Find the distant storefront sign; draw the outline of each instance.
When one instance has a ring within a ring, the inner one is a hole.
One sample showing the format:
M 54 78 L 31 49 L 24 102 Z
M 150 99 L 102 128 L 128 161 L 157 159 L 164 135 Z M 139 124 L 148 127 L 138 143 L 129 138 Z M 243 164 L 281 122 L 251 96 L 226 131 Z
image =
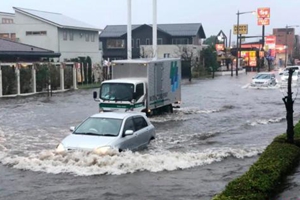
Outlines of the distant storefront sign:
M 270 8 L 258 8 L 257 11 L 257 24 L 260 26 L 266 25 L 270 25 Z
M 243 35 L 248 34 L 248 25 L 246 24 L 240 24 L 239 27 L 239 34 Z M 237 29 L 238 31 L 237 26 L 238 25 L 234 25 L 233 34 L 237 35 L 235 34 L 237 34 Z
M 257 11 L 257 17 L 260 18 L 270 18 L 270 8 L 258 8 Z
M 268 35 L 270 36 L 266 36 L 265 39 L 265 45 L 268 46 L 268 49 L 275 49 L 276 43 L 276 36 L 274 35 Z

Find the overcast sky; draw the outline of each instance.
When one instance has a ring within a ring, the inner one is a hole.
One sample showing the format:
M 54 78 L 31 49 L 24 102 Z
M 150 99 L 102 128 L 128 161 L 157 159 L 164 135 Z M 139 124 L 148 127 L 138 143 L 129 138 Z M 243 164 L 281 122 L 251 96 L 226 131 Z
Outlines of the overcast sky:
M 300 4 L 300 0 L 157 0 L 157 7 L 158 11 L 157 18 L 157 23 L 202 23 L 206 36 L 215 35 L 221 30 L 228 36 L 230 31 L 237 20 L 237 9 L 241 12 L 257 10 L 260 7 L 270 7 L 271 11 L 271 24 L 266 27 L 266 34 L 272 34 L 272 29 L 284 27 L 287 25 L 300 25 L 300 16 L 299 12 Z M 82 21 L 102 29 L 104 29 L 106 25 L 127 24 L 127 0 L 54 0 L 50 1 L 40 0 L 1 0 L 0 12 L 14 12 L 12 7 L 17 7 L 48 11 L 61 13 L 65 15 Z M 148 24 L 152 23 L 152 0 L 132 0 L 132 24 Z M 249 14 L 240 15 L 240 24 L 248 24 L 249 30 L 249 35 L 261 35 L 261 27 L 257 25 L 257 15 Z M 296 29 L 296 33 L 300 34 L 300 27 Z M 231 39 L 234 40 L 235 36 Z

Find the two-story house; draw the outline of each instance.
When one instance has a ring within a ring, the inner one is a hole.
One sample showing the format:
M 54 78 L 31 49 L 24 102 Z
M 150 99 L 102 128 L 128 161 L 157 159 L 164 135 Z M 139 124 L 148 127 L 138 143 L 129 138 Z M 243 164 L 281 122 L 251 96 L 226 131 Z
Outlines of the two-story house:
M 79 57 L 91 57 L 93 63 L 100 63 L 102 55 L 101 56 L 99 49 L 99 42 L 98 38 L 100 29 L 94 27 L 85 23 L 66 16 L 62 14 L 58 13 L 27 9 L 14 7 L 15 13 L 14 22 L 17 41 L 27 44 L 54 51 L 61 54 L 61 57 L 54 61 L 63 61 Z
M 177 47 L 183 45 L 192 47 L 193 50 L 195 46 L 196 47 L 200 47 L 202 44 L 201 40 L 205 38 L 205 34 L 201 23 L 188 23 L 184 24 L 157 24 L 157 30 L 158 58 L 165 57 L 177 57 L 181 55 L 175 55 L 181 50 Z M 103 57 L 106 61 L 109 57 L 110 60 L 119 59 L 127 59 L 127 25 L 107 25 L 100 35 L 99 39 L 103 46 Z M 152 57 L 152 25 L 142 24 L 144 25 L 132 25 L 132 58 L 148 57 Z
M 15 22 L 15 17 L 14 13 L 12 13 L 0 12 L 0 38 L 6 39 L 15 40 L 16 38 Z

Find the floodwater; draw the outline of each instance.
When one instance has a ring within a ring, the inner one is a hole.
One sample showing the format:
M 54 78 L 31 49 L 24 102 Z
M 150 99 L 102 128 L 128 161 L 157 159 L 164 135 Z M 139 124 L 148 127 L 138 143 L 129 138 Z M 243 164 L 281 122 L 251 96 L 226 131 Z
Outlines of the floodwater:
M 138 152 L 123 152 L 113 156 L 101 156 L 90 153 L 76 152 L 65 154 L 56 154 L 54 150 L 56 146 L 63 138 L 69 134 L 69 127 L 77 124 L 90 115 L 98 112 L 98 104 L 92 100 L 92 90 L 82 90 L 55 94 L 49 99 L 45 96 L 39 96 L 11 99 L 0 99 L 0 199 L 11 200 L 28 199 L 33 200 L 60 199 L 77 200 L 82 199 L 129 200 L 152 199 L 168 200 L 179 199 L 210 199 L 216 194 L 222 191 L 228 182 L 244 173 L 258 158 L 268 144 L 278 135 L 286 131 L 285 108 L 282 99 L 286 92 L 276 87 L 264 89 L 251 88 L 247 87 L 255 73 L 248 73 L 235 77 L 225 76 L 212 79 L 194 80 L 190 83 L 185 82 L 182 86 L 182 107 L 172 114 L 152 117 L 150 119 L 157 129 L 157 139 L 150 144 L 148 149 Z M 299 116 L 300 110 L 299 104 L 300 100 L 296 99 L 294 109 L 295 123 Z M 295 88 L 294 95 L 298 93 Z

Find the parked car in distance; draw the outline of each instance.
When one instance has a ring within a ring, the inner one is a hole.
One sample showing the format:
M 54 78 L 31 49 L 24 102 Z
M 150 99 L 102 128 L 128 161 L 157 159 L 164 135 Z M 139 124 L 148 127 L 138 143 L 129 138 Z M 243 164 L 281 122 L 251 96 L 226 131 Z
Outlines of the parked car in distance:
M 131 150 L 133 151 L 145 148 L 149 144 L 151 140 L 155 139 L 155 128 L 144 113 L 140 113 L 126 112 L 122 113 L 104 112 L 93 115 L 89 117 L 76 127 L 70 127 L 71 134 L 64 138 L 56 148 L 56 153 L 66 152 L 72 150 L 76 150 L 91 151 L 100 155 L 114 154 L 118 151 Z
M 284 72 L 286 72 L 290 69 L 298 70 L 299 71 L 300 70 L 300 66 L 296 65 L 294 66 L 287 66 L 287 67 L 282 69 L 282 67 L 279 71 L 279 74 L 280 76 L 284 74 Z
M 276 85 L 277 81 L 276 82 L 275 74 L 270 72 L 261 72 L 256 75 L 256 76 L 252 78 L 251 86 L 262 87 L 272 86 Z
M 286 72 L 285 70 L 281 76 L 281 80 L 283 83 L 287 83 L 289 75 L 289 71 L 287 69 Z M 300 73 L 299 70 L 295 70 L 292 75 L 292 82 L 297 82 L 299 78 Z

